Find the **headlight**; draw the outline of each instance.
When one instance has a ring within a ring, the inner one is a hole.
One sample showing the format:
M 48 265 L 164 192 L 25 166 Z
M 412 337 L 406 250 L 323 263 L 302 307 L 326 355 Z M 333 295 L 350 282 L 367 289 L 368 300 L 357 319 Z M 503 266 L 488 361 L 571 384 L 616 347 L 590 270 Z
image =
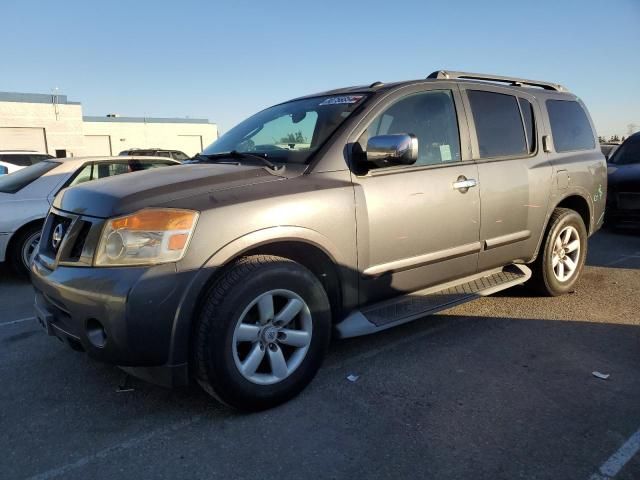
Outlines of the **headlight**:
M 104 266 L 147 265 L 178 261 L 183 257 L 197 221 L 198 213 L 190 210 L 170 209 L 144 209 L 132 214 L 108 220 L 103 228 L 95 258 L 95 266 Z

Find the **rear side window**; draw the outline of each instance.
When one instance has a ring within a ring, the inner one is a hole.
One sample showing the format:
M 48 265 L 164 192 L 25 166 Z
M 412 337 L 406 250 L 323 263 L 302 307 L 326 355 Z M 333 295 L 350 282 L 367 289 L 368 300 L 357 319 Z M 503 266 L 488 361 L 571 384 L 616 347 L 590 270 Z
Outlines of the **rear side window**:
M 5 193 L 15 193 L 22 189 L 39 178 L 47 172 L 53 169 L 60 164 L 56 162 L 43 161 L 27 167 L 10 174 L 0 176 L 0 192 Z
M 589 150 L 595 148 L 595 137 L 589 121 L 585 112 L 581 105 L 577 101 L 555 100 L 547 100 L 546 104 L 552 132 L 554 147 L 557 152 L 563 152 L 579 150 Z
M 508 156 L 527 155 L 528 151 L 524 128 L 519 106 L 516 97 L 509 95 L 485 91 L 470 90 L 467 92 L 473 115 L 478 142 L 480 158 L 487 158 Z

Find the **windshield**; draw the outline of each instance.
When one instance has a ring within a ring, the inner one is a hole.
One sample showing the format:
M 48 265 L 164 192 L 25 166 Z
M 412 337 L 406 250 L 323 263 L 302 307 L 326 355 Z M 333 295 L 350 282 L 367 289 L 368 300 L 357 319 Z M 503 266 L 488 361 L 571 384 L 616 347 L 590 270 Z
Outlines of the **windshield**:
M 611 158 L 610 163 L 618 165 L 640 164 L 640 135 L 634 135 L 626 140 L 615 152 Z
M 236 126 L 202 151 L 204 155 L 209 155 L 233 152 L 260 154 L 276 162 L 293 163 L 306 163 L 310 157 L 328 138 L 335 130 L 362 102 L 367 97 L 363 94 L 337 95 L 316 97 L 292 101 L 271 107 L 256 114 Z
M 7 175 L 0 176 L 0 192 L 5 193 L 15 193 L 28 185 L 46 173 L 59 165 L 59 163 L 45 160 Z

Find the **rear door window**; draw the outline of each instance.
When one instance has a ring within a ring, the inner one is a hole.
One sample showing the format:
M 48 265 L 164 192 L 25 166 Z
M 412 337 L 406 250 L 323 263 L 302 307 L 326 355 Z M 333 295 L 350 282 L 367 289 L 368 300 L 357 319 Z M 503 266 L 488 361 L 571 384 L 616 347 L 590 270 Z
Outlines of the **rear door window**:
M 556 152 L 563 152 L 581 150 L 590 150 L 595 148 L 595 137 L 586 113 L 580 104 L 576 101 L 558 100 L 547 100 L 546 104 L 551 127 L 554 146 Z
M 473 116 L 479 149 L 480 158 L 487 158 L 528 155 L 528 148 L 518 100 L 511 95 L 479 90 L 468 90 L 467 93 Z

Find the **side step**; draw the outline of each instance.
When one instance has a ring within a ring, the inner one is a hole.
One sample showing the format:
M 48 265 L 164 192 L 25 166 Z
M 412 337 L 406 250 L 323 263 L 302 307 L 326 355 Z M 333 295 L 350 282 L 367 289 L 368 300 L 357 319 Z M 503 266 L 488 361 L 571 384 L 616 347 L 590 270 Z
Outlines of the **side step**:
M 486 296 L 525 282 L 531 277 L 531 271 L 527 266 L 514 264 L 501 268 L 490 270 L 454 281 L 380 302 L 355 311 L 350 314 L 335 327 L 338 338 L 346 338 L 366 335 L 387 329 L 452 307 L 459 304 L 468 302 L 482 296 Z

